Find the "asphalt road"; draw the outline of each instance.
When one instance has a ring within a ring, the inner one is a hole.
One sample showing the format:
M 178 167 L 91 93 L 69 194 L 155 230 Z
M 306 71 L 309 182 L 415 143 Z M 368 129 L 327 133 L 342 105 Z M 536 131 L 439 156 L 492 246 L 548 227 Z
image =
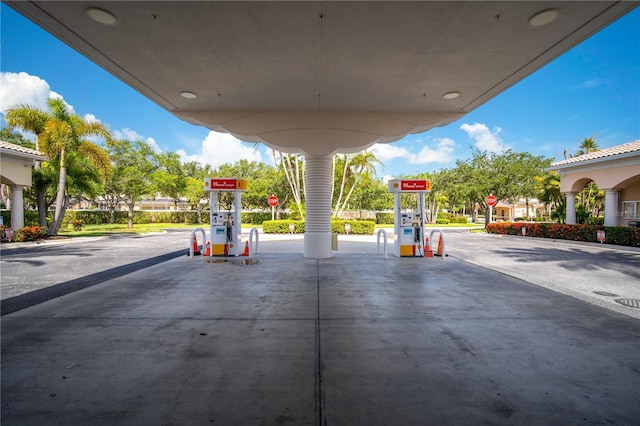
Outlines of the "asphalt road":
M 622 305 L 619 300 L 628 301 L 632 304 L 640 301 L 640 249 L 607 245 L 549 240 L 529 237 L 503 236 L 469 232 L 463 229 L 445 229 L 445 248 L 449 256 L 511 276 L 636 318 L 640 318 L 640 308 Z M 0 290 L 3 314 L 138 270 L 186 254 L 189 246 L 190 230 L 170 230 L 166 232 L 137 235 L 124 234 L 104 237 L 73 238 L 26 243 L 3 243 L 0 259 Z M 303 253 L 303 237 L 299 235 L 260 235 L 259 254 L 264 253 Z M 340 235 L 337 256 L 343 253 L 366 253 L 378 257 L 383 248 L 378 246 L 376 236 L 352 236 Z M 388 252 L 392 253 L 392 235 L 390 235 Z

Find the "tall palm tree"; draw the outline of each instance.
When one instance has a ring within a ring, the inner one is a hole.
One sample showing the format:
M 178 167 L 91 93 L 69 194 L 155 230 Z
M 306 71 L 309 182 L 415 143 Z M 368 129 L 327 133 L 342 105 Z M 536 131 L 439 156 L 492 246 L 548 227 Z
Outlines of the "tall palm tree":
M 85 138 L 92 136 L 110 137 L 108 130 L 99 123 L 85 121 L 77 115 L 69 113 L 63 99 L 48 99 L 49 113 L 25 105 L 9 110 L 6 115 L 7 123 L 12 126 L 36 133 L 36 148 L 44 153 L 58 170 L 58 186 L 57 190 L 54 217 L 48 232 L 51 236 L 57 234 L 62 222 L 68 201 L 66 192 L 67 164 L 72 155 L 79 155 L 90 162 L 99 172 L 106 174 L 110 169 L 110 163 L 107 153 L 94 143 Z M 46 219 L 43 225 L 41 216 L 41 225 L 46 227 Z M 42 212 L 47 211 L 42 206 Z
M 110 137 L 108 130 L 98 122 L 87 122 L 77 115 L 69 113 L 65 103 L 60 99 L 49 99 L 48 103 L 51 110 L 51 118 L 46 122 L 44 131 L 41 140 L 41 150 L 53 161 L 57 163 L 59 171 L 59 176 L 54 218 L 48 233 L 54 236 L 60 228 L 68 202 L 66 191 L 67 165 L 67 158 L 73 154 L 78 154 L 87 159 L 96 169 L 105 174 L 110 170 L 110 162 L 107 152 L 86 138 L 92 136 Z
M 376 157 L 374 153 L 366 150 L 352 156 L 344 155 L 344 164 L 343 175 L 338 200 L 336 203 L 333 216 L 337 217 L 340 212 L 344 211 L 353 192 L 362 177 L 369 174 L 375 174 L 375 164 L 380 162 Z M 343 200 L 342 199 L 349 179 L 351 183 L 349 190 Z
M 5 119 L 9 127 L 16 128 L 35 134 L 36 138 L 36 144 L 35 149 L 40 151 L 40 139 L 44 132 L 46 123 L 50 118 L 49 114 L 39 109 L 24 104 L 8 110 L 5 115 Z M 39 224 L 43 227 L 47 226 L 46 218 L 45 187 L 42 183 L 47 180 L 39 178 L 40 172 L 41 164 L 38 160 L 34 166 L 34 189 L 36 193 L 36 202 L 39 218 Z

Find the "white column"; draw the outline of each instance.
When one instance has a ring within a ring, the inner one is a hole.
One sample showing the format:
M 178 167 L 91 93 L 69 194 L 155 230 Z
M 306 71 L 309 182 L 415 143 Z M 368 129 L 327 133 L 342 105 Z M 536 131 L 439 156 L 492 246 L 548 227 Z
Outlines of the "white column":
M 618 226 L 618 190 L 605 190 L 605 200 L 604 223 L 605 226 Z
M 17 185 L 12 187 L 11 215 L 11 225 L 14 230 L 24 227 L 24 213 L 23 190 L 24 186 Z
M 575 194 L 576 193 L 572 192 L 565 193 L 566 199 L 566 215 L 565 224 L 576 224 L 576 220 L 575 199 Z
M 394 244 L 394 255 L 400 258 L 400 230 L 401 208 L 401 192 L 394 192 L 394 233 L 395 237 Z
M 306 155 L 305 188 L 306 213 L 304 243 L 304 257 L 316 259 L 328 258 L 332 257 L 331 244 L 331 199 L 332 167 L 332 156 L 326 156 Z

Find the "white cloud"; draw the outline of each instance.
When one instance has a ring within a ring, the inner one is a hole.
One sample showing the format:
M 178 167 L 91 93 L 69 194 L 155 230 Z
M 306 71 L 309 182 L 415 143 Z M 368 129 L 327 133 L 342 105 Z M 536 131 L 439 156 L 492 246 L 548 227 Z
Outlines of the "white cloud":
M 58 98 L 64 101 L 63 97 L 59 94 L 50 90 L 49 84 L 44 80 L 39 77 L 30 75 L 24 72 L 17 73 L 7 72 L 0 72 L 0 112 L 5 113 L 8 109 L 22 105 L 28 105 L 46 111 L 48 110 L 47 101 L 50 98 Z M 65 102 L 69 112 L 74 113 L 73 107 Z
M 370 148 L 368 150 L 374 153 L 377 159 L 383 163 L 393 160 L 398 159 L 409 159 L 412 155 L 410 151 L 403 147 L 389 143 L 382 143 L 380 144 L 375 144 Z
M 389 144 L 375 144 L 370 149 L 382 163 L 397 159 L 403 160 L 410 164 L 447 163 L 453 159 L 452 155 L 454 151 L 455 142 L 449 138 L 440 138 L 433 141 L 436 142 L 435 147 L 424 144 L 421 150 L 417 153 L 412 152 L 405 147 Z
M 487 151 L 496 153 L 500 153 L 510 148 L 504 144 L 500 138 L 501 128 L 496 127 L 491 131 L 485 124 L 479 123 L 475 123 L 471 125 L 465 123 L 460 126 L 460 129 L 466 132 L 469 137 L 474 141 L 476 147 L 482 151 Z
M 434 149 L 427 145 L 424 146 L 418 154 L 414 156 L 414 158 L 408 160 L 409 163 L 414 164 L 439 163 L 447 163 L 453 159 L 452 155 L 454 151 L 455 142 L 452 139 L 444 137 L 439 139 L 435 149 Z
M 241 141 L 230 134 L 210 131 L 206 138 L 202 142 L 201 147 L 199 152 L 195 154 L 187 154 L 184 150 L 180 149 L 176 151 L 183 162 L 195 161 L 204 164 L 209 164 L 215 168 L 226 163 L 235 163 L 241 159 L 245 159 L 250 162 L 254 161 L 261 162 L 262 158 L 260 152 L 253 147 L 245 145 Z
M 161 153 L 162 149 L 159 147 L 154 138 L 150 137 L 144 137 L 134 130 L 128 128 L 124 128 L 121 130 L 116 130 L 112 132 L 112 137 L 115 139 L 123 139 L 131 141 L 142 141 L 146 143 L 157 153 Z
M 91 114 L 85 114 L 84 117 L 85 122 L 90 123 L 101 123 L 101 120 L 96 117 L 95 115 Z
M 49 99 L 51 91 L 47 82 L 39 77 L 33 76 L 23 72 L 18 73 L 6 72 L 0 72 L 0 108 L 3 114 L 9 109 L 24 104 L 29 105 L 43 110 L 47 110 L 47 100 Z

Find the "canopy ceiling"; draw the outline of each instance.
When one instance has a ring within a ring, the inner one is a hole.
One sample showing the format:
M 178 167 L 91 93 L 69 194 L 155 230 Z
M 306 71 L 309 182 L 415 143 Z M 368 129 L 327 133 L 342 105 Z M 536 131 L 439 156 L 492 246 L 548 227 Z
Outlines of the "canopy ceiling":
M 583 1 L 553 2 L 443 1 L 439 2 L 347 1 L 207 1 L 7 1 L 9 5 L 175 115 L 194 124 L 231 133 L 249 142 L 262 142 L 285 151 L 322 155 L 360 150 L 377 142 L 391 142 L 405 135 L 448 124 L 481 105 L 635 7 L 639 2 Z M 546 25 L 534 26 L 529 20 L 539 12 L 554 8 L 555 19 Z M 92 10 L 111 23 L 101 24 L 90 17 Z M 181 96 L 184 91 L 196 95 L 190 99 Z

